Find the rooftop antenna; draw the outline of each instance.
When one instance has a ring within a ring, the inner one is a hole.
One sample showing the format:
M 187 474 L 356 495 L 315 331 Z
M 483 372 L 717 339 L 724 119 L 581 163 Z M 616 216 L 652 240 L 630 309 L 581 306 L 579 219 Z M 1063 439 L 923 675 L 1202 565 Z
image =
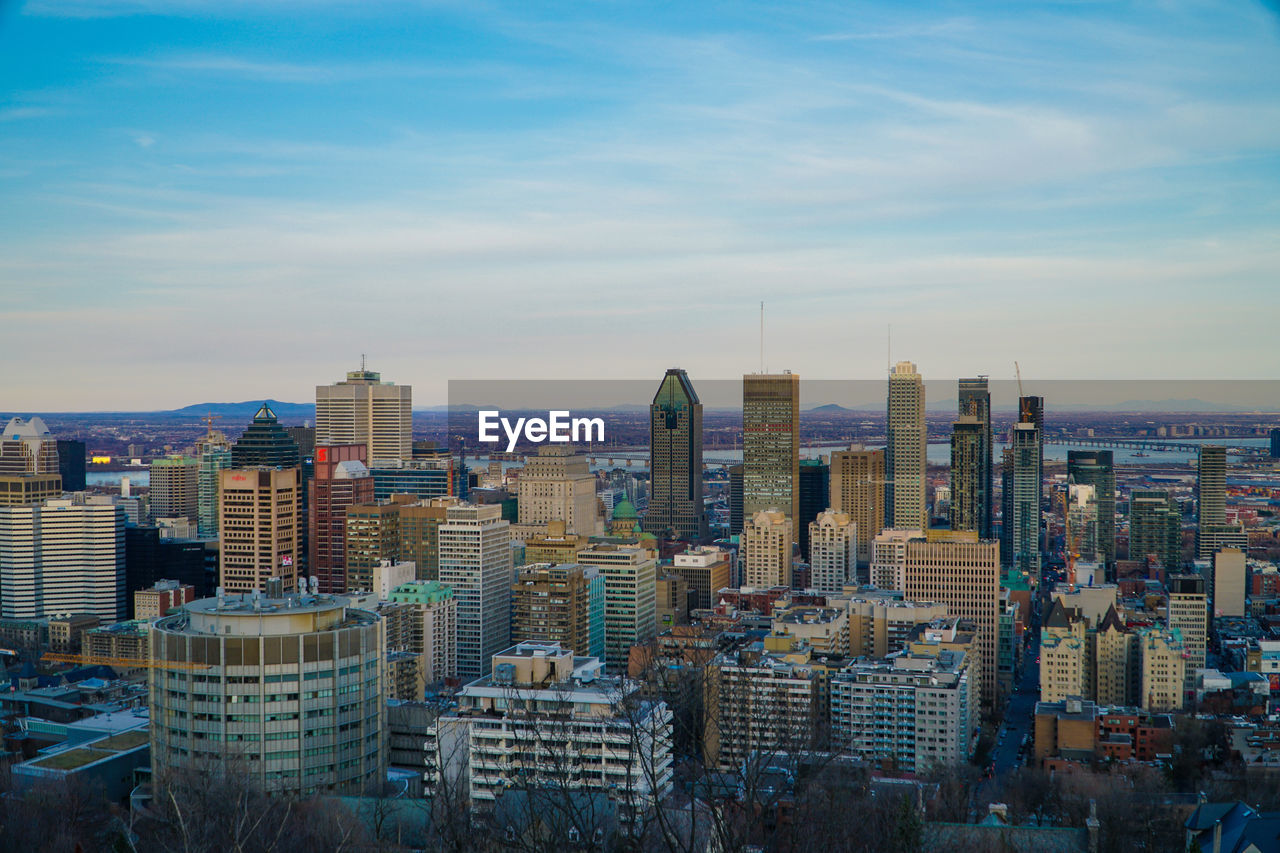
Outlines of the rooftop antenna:
M 886 351 L 887 367 L 887 372 L 892 373 L 893 367 L 891 352 L 891 336 L 892 328 L 891 323 L 887 325 Z
M 761 374 L 765 374 L 764 345 L 764 301 L 760 301 L 760 370 Z
M 361 355 L 361 371 L 364 372 L 366 371 L 366 356 L 363 352 Z

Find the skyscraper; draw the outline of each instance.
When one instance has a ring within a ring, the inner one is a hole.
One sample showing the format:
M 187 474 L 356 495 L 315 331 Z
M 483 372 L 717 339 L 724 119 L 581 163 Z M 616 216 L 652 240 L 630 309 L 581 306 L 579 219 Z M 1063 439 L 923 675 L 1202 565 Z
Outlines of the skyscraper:
M 231 467 L 232 452 L 231 445 L 221 432 L 211 431 L 203 441 L 197 443 L 198 472 L 197 495 L 197 510 L 198 532 L 203 539 L 215 537 L 219 534 L 218 513 L 218 490 L 221 470 Z
M 294 588 L 298 575 L 298 557 L 300 545 L 300 477 L 298 468 L 228 468 L 220 472 L 219 515 L 221 521 L 220 584 L 227 592 L 251 592 L 264 589 L 268 578 L 282 578 L 285 588 Z
M 848 514 L 856 528 L 859 565 L 869 566 L 872 555 L 871 542 L 885 526 L 884 504 L 885 490 L 885 452 L 881 450 L 867 450 L 860 444 L 854 444 L 846 451 L 833 451 L 830 457 L 830 508 L 837 512 Z
M 742 464 L 730 465 L 728 470 L 729 480 L 728 498 L 729 522 L 728 535 L 735 536 L 741 533 L 744 523 L 744 493 L 743 478 L 744 468 Z
M 547 524 L 552 521 L 564 521 L 568 534 L 597 535 L 602 526 L 596 495 L 596 477 L 590 470 L 588 460 L 570 445 L 544 444 L 539 446 L 537 455 L 528 457 L 518 480 L 518 515 L 522 541 L 530 533 L 545 533 Z
M 331 385 L 316 385 L 315 445 L 360 443 L 368 445 L 366 461 L 371 468 L 386 460 L 412 459 L 412 387 L 382 381 L 379 373 L 365 369 L 362 364 L 362 369 L 348 372 L 345 380 Z
M 762 510 L 779 509 L 794 522 L 799 516 L 799 375 L 786 371 L 780 374 L 748 374 L 743 376 L 743 505 L 744 521 Z
M 812 587 L 826 593 L 839 594 L 846 583 L 856 583 L 857 548 L 856 525 L 847 514 L 828 509 L 810 523 L 809 538 Z
M 251 423 L 232 447 L 232 468 L 267 467 L 293 468 L 300 466 L 300 454 L 298 446 L 279 422 L 277 416 L 265 402 L 255 415 Z
M 792 544 L 794 539 L 791 519 L 777 509 L 759 511 L 745 524 L 740 543 L 744 585 L 759 589 L 765 589 L 776 586 L 791 586 Z
M 958 416 L 975 418 L 980 426 L 979 445 L 971 456 L 975 458 L 977 469 L 973 484 L 975 495 L 973 503 L 976 509 L 976 530 L 983 539 L 994 538 L 993 484 L 992 459 L 994 442 L 991 419 L 990 397 L 987 376 L 958 379 Z M 953 485 L 953 503 L 956 498 Z
M 180 455 L 154 459 L 150 465 L 149 496 L 151 518 L 184 518 L 194 521 L 198 519 L 199 497 L 199 463 L 196 458 Z
M 799 512 L 794 524 L 802 558 L 807 560 L 811 558 L 810 531 L 808 526 L 826 509 L 830 506 L 830 466 L 821 459 L 803 459 L 799 466 Z
M 951 484 L 950 527 L 954 530 L 980 531 L 982 523 L 984 493 L 982 484 L 984 435 L 982 422 L 974 415 L 962 414 L 953 424 L 950 448 L 951 452 L 950 479 Z M 986 468 L 989 475 L 989 463 Z
M 1115 532 L 1116 492 L 1113 452 L 1109 450 L 1068 450 L 1068 483 L 1093 486 L 1097 509 L 1097 548 L 1101 559 L 1109 565 L 1113 565 L 1116 559 Z
M 1130 560 L 1141 559 L 1152 554 L 1156 555 L 1167 573 L 1176 571 L 1181 566 L 1181 517 L 1179 507 L 1166 490 L 1134 490 L 1130 496 L 1130 523 L 1128 556 Z
M 1209 609 L 1205 578 L 1198 574 L 1169 574 L 1166 578 L 1169 593 L 1167 619 L 1169 629 L 1180 632 L 1187 655 L 1184 687 L 1189 690 L 1195 688 L 1196 671 L 1206 667 Z
M 33 417 L 28 421 L 15 417 L 8 422 L 0 436 L 0 506 L 34 504 L 62 496 L 62 481 L 56 440 L 52 436 L 41 418 Z
M 1212 528 L 1220 528 L 1226 525 L 1225 499 L 1226 493 L 1226 447 L 1214 445 L 1202 445 L 1198 454 L 1196 491 L 1197 527 L 1197 559 L 1211 559 L 1213 553 L 1208 536 L 1204 535 Z
M 67 492 L 85 491 L 86 485 L 86 446 L 83 441 L 58 439 L 56 445 L 59 463 L 59 471 L 62 481 L 62 489 Z
M 447 507 L 445 522 L 439 525 L 439 582 L 453 588 L 458 604 L 457 624 L 458 675 L 464 682 L 489 674 L 492 655 L 509 646 L 511 622 L 511 585 L 513 576 L 510 523 L 502 518 L 500 505 L 459 505 Z
M 885 525 L 898 528 L 926 528 L 928 524 L 925 489 L 927 437 L 925 417 L 925 387 L 914 363 L 903 361 L 896 364 L 888 379 L 886 465 L 887 483 L 885 487 Z
M 323 445 L 315 448 L 314 470 L 307 516 L 309 557 L 308 563 L 311 574 L 317 580 L 322 593 L 343 593 L 359 588 L 367 590 L 364 585 L 357 586 L 350 583 L 346 563 L 346 540 L 347 512 L 350 507 L 371 503 L 374 497 L 374 483 L 364 462 L 366 444 L 348 444 L 344 445 Z
M 34 618 L 61 613 L 95 614 L 105 621 L 114 622 L 126 617 L 125 550 L 125 516 L 119 507 L 107 502 L 98 503 L 87 501 L 82 493 L 68 498 L 51 499 L 41 504 L 0 506 L 0 613 L 5 618 Z
M 1003 520 L 1009 527 L 1010 560 L 1015 570 L 1038 579 L 1042 563 L 1041 507 L 1043 498 L 1043 397 L 1024 396 L 1019 398 L 1019 420 L 1010 428 L 1010 517 Z
M 707 537 L 707 527 L 703 498 L 702 467 L 702 405 L 685 371 L 677 368 L 668 369 L 650 406 L 650 424 L 651 488 L 647 513 L 643 522 L 643 529 L 659 537 L 698 541 Z M 582 651 L 578 645 L 566 643 L 568 647 Z
M 598 658 L 605 655 L 606 581 L 598 566 L 535 564 L 521 567 L 512 588 L 512 637 L 515 642 L 538 641 L 552 641 Z
M 583 565 L 598 567 L 605 579 L 605 656 L 609 666 L 621 671 L 627 666 L 631 646 L 649 642 L 657 634 L 656 591 L 656 560 L 652 552 L 640 547 L 603 543 L 578 551 L 577 562 Z
M 1065 517 L 1066 525 L 1066 547 L 1069 555 L 1087 562 L 1097 562 L 1100 556 L 1100 550 L 1098 546 L 1098 504 L 1094 487 L 1089 484 L 1069 483 Z

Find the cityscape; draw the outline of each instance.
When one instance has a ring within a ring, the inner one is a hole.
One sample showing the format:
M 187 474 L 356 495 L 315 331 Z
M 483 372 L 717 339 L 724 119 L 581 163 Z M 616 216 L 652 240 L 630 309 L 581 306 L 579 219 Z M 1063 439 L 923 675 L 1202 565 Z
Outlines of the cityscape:
M 1280 5 L 1271 0 L 696 3 L 398 0 L 25 0 L 0 9 L 0 603 L 0 853 L 1280 853 L 1280 99 Z

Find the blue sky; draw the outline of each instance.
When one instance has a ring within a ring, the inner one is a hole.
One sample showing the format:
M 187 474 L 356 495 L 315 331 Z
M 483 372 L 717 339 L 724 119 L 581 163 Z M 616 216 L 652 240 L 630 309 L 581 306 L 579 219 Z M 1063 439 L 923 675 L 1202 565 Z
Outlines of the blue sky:
M 0 382 L 0 409 L 39 410 L 164 407 L 262 396 L 304 401 L 366 354 L 386 378 L 415 385 L 416 403 L 442 402 L 447 378 L 658 378 L 672 364 L 713 379 L 757 368 L 759 300 L 766 300 L 768 365 L 823 379 L 882 376 L 887 325 L 893 323 L 893 357 L 914 359 L 928 377 L 1011 373 L 1016 358 L 1026 378 L 1273 378 L 1280 375 L 1280 94 L 1280 20 L 1273 5 L 1252 2 L 870 3 L 402 3 L 51 0 L 0 6 L 0 329 L 11 363 Z

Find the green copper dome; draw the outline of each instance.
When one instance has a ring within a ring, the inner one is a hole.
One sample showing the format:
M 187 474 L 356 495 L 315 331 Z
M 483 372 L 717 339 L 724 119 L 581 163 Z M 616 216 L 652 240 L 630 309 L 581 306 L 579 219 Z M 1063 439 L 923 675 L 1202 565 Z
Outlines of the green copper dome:
M 633 504 L 625 498 L 624 498 L 613 507 L 612 520 L 629 519 L 634 519 L 638 518 L 638 514 Z

